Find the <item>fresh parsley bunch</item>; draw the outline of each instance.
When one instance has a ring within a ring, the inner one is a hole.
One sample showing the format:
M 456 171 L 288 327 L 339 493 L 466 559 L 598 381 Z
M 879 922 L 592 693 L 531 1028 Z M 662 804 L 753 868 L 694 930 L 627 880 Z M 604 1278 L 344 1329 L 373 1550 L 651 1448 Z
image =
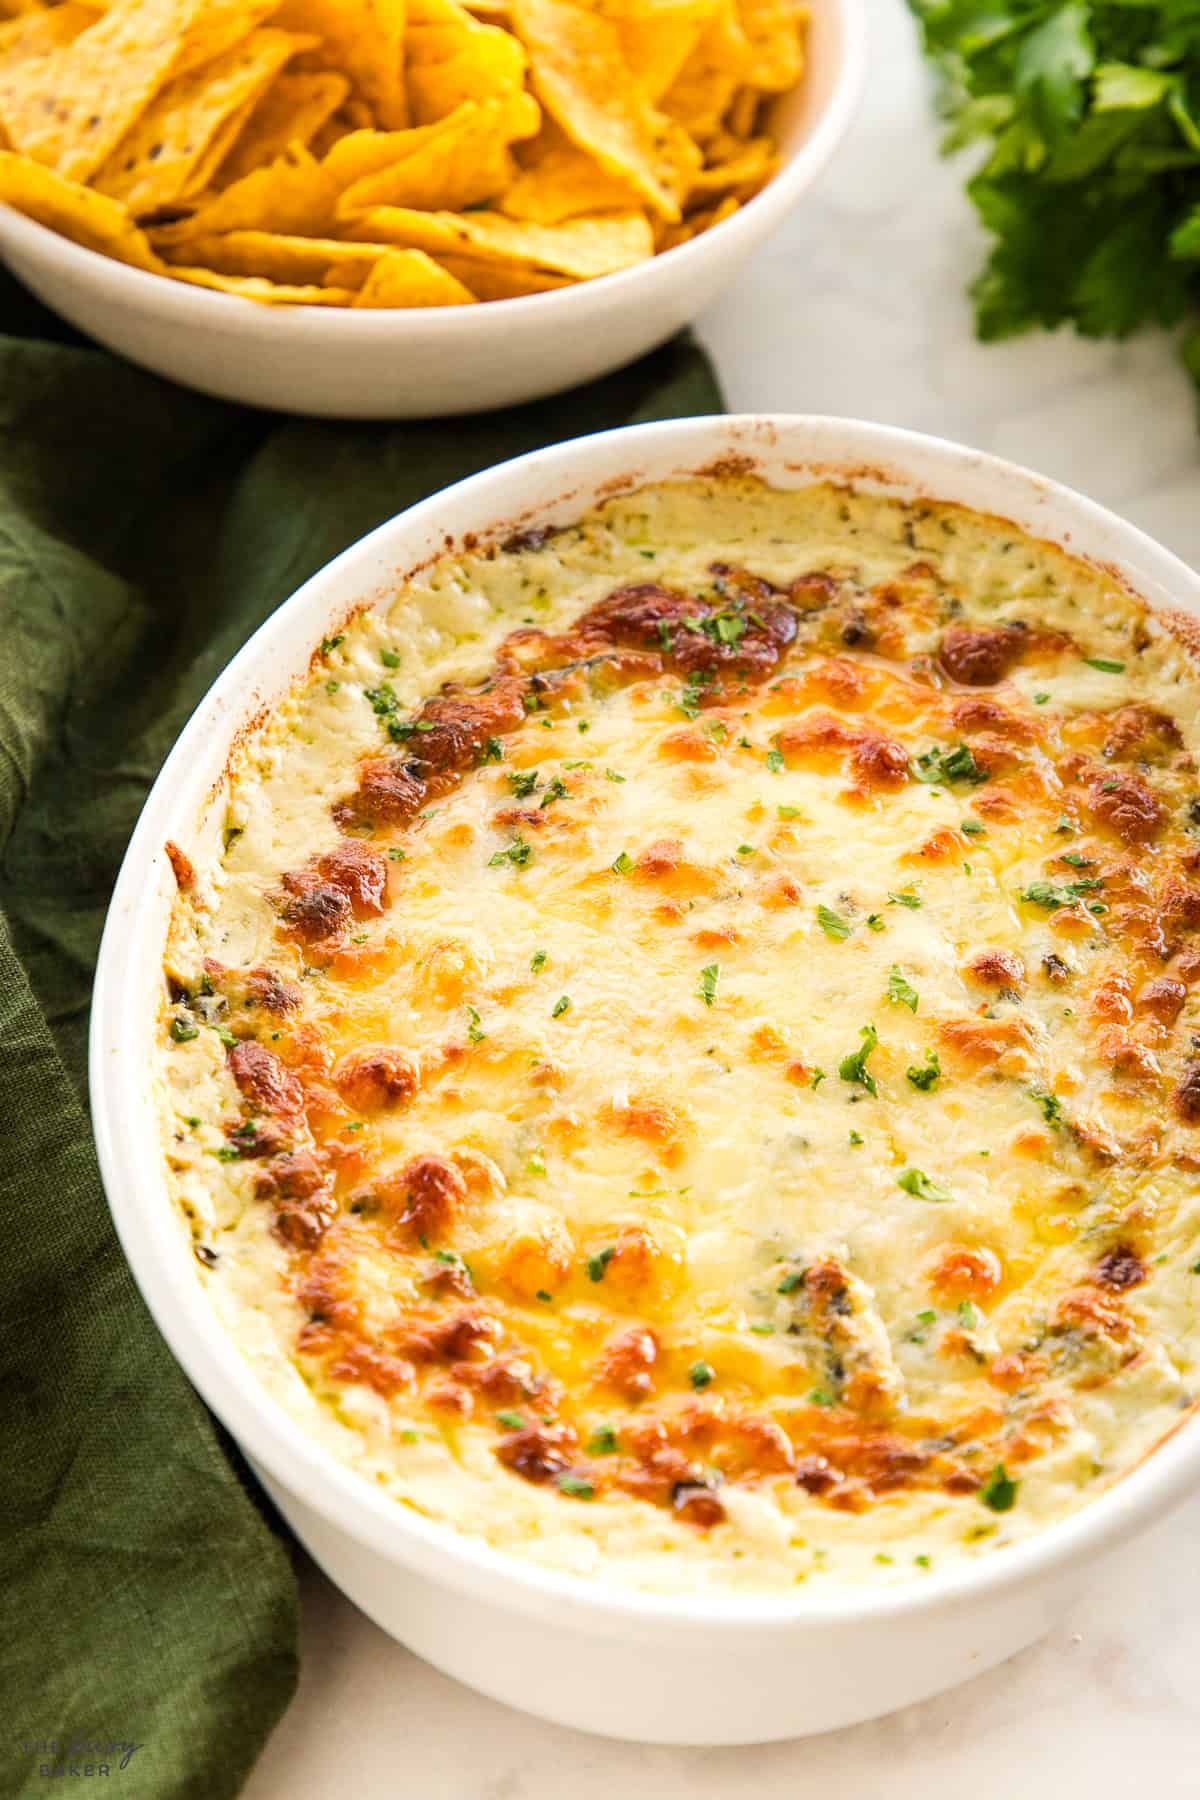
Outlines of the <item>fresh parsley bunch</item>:
M 928 53 L 940 72 L 940 106 L 948 120 L 946 151 L 986 141 L 990 151 L 967 191 L 996 243 L 972 289 L 979 335 L 986 340 L 1069 322 L 1085 335 L 1123 337 L 1145 322 L 1172 325 L 1196 311 L 1200 296 L 1200 0 L 1123 0 L 1098 5 L 1082 0 L 911 0 Z M 1184 358 L 1194 379 L 1200 382 L 1200 323 L 1184 339 Z

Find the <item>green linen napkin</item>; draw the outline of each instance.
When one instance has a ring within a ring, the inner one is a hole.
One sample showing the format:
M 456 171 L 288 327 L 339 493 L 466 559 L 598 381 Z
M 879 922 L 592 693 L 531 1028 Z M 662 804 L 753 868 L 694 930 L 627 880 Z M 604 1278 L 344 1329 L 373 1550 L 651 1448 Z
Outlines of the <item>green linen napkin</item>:
M 29 1797 L 55 1791 L 55 1771 L 109 1768 L 103 1792 L 168 1799 L 235 1795 L 295 1688 L 297 1600 L 289 1555 L 230 1446 L 169 1356 L 134 1289 L 103 1204 L 86 1111 L 85 1040 L 94 957 L 117 865 L 149 785 L 187 715 L 245 637 L 314 570 L 381 520 L 460 477 L 537 446 L 624 423 L 718 411 L 721 399 L 701 352 L 680 340 L 621 373 L 557 399 L 481 418 L 386 426 L 283 420 L 177 390 L 81 342 L 0 274 L 0 1217 L 4 1236 L 0 1278 L 0 1588 L 2 1592 L 0 1793 Z

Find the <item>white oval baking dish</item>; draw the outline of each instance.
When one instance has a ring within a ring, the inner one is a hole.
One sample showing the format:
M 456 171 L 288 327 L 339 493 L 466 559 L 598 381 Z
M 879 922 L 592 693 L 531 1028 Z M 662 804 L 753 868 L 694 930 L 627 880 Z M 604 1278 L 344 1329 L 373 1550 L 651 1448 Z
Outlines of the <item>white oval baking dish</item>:
M 203 1397 L 237 1440 L 298 1537 L 334 1581 L 378 1624 L 437 1666 L 491 1696 L 567 1725 L 652 1742 L 707 1744 L 765 1741 L 838 1727 L 918 1700 L 1001 1661 L 1042 1633 L 1089 1577 L 1096 1559 L 1200 1484 L 1200 1420 L 1193 1414 L 1118 1485 L 1077 1514 L 1017 1547 L 899 1589 L 706 1598 L 642 1596 L 526 1565 L 395 1504 L 316 1445 L 262 1389 L 208 1307 L 182 1223 L 167 1195 L 150 1079 L 162 985 L 161 954 L 175 884 L 163 843 L 171 838 L 200 860 L 216 848 L 226 761 L 239 733 L 306 671 L 313 648 L 357 605 L 389 591 L 410 568 L 466 535 L 508 535 L 519 523 L 570 521 L 603 494 L 733 459 L 781 487 L 841 476 L 877 491 L 957 501 L 993 514 L 1117 570 L 1151 604 L 1200 613 L 1200 578 L 1140 532 L 1068 489 L 976 452 L 900 430 L 832 418 L 711 417 L 624 429 L 537 452 L 464 481 L 382 526 L 321 571 L 263 625 L 220 677 L 183 732 L 150 795 L 120 872 L 99 956 L 91 1031 L 91 1095 L 100 1162 L 114 1220 L 137 1282 L 168 1344 Z

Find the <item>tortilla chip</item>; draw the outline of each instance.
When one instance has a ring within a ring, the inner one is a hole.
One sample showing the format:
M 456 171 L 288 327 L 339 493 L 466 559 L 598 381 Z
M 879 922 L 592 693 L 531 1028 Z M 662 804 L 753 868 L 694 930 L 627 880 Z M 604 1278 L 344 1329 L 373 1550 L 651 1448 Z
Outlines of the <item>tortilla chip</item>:
M 42 56 L 73 43 L 81 32 L 97 22 L 101 15 L 99 9 L 65 0 L 64 4 L 45 10 L 29 11 L 0 25 L 0 70 Z
M 703 142 L 718 130 L 741 83 L 754 81 L 751 47 L 742 29 L 733 0 L 718 0 L 718 9 L 702 31 L 699 42 L 661 102 L 662 108 L 696 140 Z
M 424 308 L 475 303 L 476 296 L 435 261 L 418 250 L 394 250 L 377 262 L 353 302 L 357 308 Z
M 690 214 L 679 224 L 663 226 L 657 235 L 656 249 L 659 253 L 675 248 L 710 229 L 738 211 L 741 203 L 735 196 L 727 196 L 716 205 L 708 209 Z
M 414 118 L 420 123 L 429 123 L 453 113 L 464 101 L 501 97 L 523 87 L 526 64 L 525 50 L 510 32 L 475 20 L 456 0 L 411 0 L 410 26 L 406 43 L 408 83 Z
M 726 114 L 725 123 L 726 132 L 735 139 L 746 140 L 753 136 L 762 100 L 759 90 L 751 86 L 745 86 L 738 90 Z
M 569 139 L 611 174 L 628 182 L 661 217 L 671 220 L 680 218 L 682 195 L 702 159 L 687 137 L 655 111 L 640 93 L 622 53 L 617 26 L 570 0 L 514 0 L 514 25 L 529 53 L 533 89 Z
M 123 201 L 134 216 L 171 205 L 191 187 L 198 185 L 197 168 L 214 138 L 233 115 L 252 104 L 263 93 L 292 54 L 312 41 L 266 26 L 214 62 L 169 83 L 101 167 L 93 181 L 98 190 Z
M 441 254 L 437 259 L 441 266 L 462 283 L 481 301 L 507 299 L 556 290 L 574 285 L 572 278 L 546 273 L 512 264 L 489 263 L 479 259 Z
M 153 233 L 155 244 L 173 247 L 194 237 L 257 229 L 313 236 L 332 227 L 338 192 L 337 185 L 309 153 L 297 146 L 268 166 L 242 178 L 202 204 L 188 218 L 166 225 Z
M 738 16 L 742 31 L 750 47 L 751 72 L 746 77 L 761 91 L 776 93 L 786 91 L 797 84 L 803 71 L 803 14 L 791 0 L 737 0 Z
M 322 64 L 346 75 L 371 110 L 373 120 L 388 130 L 403 128 L 409 121 L 404 79 L 406 0 L 284 0 L 275 22 L 286 29 L 316 33 L 322 40 Z
M 669 89 L 697 44 L 702 30 L 715 9 L 716 0 L 630 0 L 619 12 L 612 7 L 605 7 L 606 15 L 616 20 L 623 55 L 636 79 L 639 90 L 648 101 L 656 104 Z
M 225 275 L 204 268 L 176 266 L 169 271 L 173 277 L 187 283 L 266 304 L 289 305 L 349 306 L 356 300 L 353 291 L 319 286 L 296 286 L 279 284 L 260 278 Z
M 638 205 L 638 196 L 629 184 L 608 173 L 592 158 L 555 132 L 546 149 L 528 166 L 523 169 L 498 202 L 498 207 L 506 216 L 544 225 L 556 225 L 570 218 L 611 211 L 630 211 Z
M 223 55 L 244 40 L 280 6 L 280 0 L 209 0 L 196 23 L 186 34 L 172 70 L 172 77 L 177 78 Z
M 0 151 L 0 199 L 20 212 L 77 243 L 119 261 L 155 274 L 164 271 L 146 237 L 117 202 L 63 177 L 55 171 L 18 154 Z
M 205 0 L 115 0 L 106 13 L 71 43 L 37 60 L 0 71 L 0 125 L 15 148 L 74 180 L 83 181 L 93 174 L 170 78 L 186 34 L 203 12 Z
M 216 235 L 191 237 L 173 253 L 184 263 L 229 275 L 266 277 L 274 281 L 293 284 L 360 285 L 379 258 L 393 253 L 392 245 L 349 243 L 340 240 L 290 235 L 257 230 L 247 230 Z M 342 269 L 359 268 L 358 282 L 330 280 L 330 270 L 335 263 Z
M 641 213 L 573 220 L 551 227 L 514 221 L 494 212 L 448 213 L 381 207 L 362 215 L 356 227 L 364 238 L 424 249 L 434 254 L 458 254 L 492 262 L 524 264 L 585 280 L 627 267 L 652 255 L 653 241 L 649 223 Z
M 466 102 L 437 127 L 429 128 L 430 134 L 413 153 L 353 183 L 343 193 L 338 204 L 338 217 L 344 219 L 378 204 L 455 212 L 495 197 L 511 184 L 516 172 L 509 148 L 514 139 L 531 137 L 538 129 L 541 116 L 536 101 L 522 91 L 501 98 Z
M 777 162 L 774 143 L 769 137 L 760 137 L 740 146 L 736 154 L 718 162 L 710 163 L 695 176 L 688 194 L 688 207 L 701 200 L 721 194 L 731 189 L 746 190 L 758 187 L 773 173 Z
M 239 135 L 233 153 L 221 168 L 222 182 L 237 180 L 283 154 L 294 142 L 307 146 L 344 101 L 349 91 L 348 79 L 331 71 L 307 73 L 285 73 L 280 75 L 254 107 L 249 121 Z

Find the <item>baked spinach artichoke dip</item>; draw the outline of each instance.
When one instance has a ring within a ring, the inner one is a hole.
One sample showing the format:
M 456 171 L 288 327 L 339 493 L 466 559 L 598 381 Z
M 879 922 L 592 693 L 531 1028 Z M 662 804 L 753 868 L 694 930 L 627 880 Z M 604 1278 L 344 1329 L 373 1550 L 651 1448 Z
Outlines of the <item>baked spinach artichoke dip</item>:
M 1151 610 L 1113 576 L 992 517 L 830 483 L 787 492 L 720 470 L 610 499 L 573 523 L 445 553 L 320 643 L 306 677 L 234 753 L 218 850 L 170 845 L 177 876 L 155 1077 L 170 1178 L 214 1312 L 266 1388 L 315 1440 L 402 1506 L 539 1565 L 645 1591 L 721 1591 L 911 1581 L 1039 1532 L 1104 1492 L 1182 1421 L 1195 1397 L 1200 1256 L 1200 632 L 1183 616 Z

